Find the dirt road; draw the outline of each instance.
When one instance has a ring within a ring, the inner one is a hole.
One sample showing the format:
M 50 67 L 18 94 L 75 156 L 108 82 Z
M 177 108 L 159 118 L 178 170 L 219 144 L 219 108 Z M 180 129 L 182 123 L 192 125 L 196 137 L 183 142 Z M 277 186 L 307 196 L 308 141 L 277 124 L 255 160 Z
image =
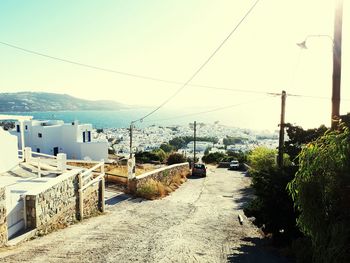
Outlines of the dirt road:
M 243 215 L 242 206 L 249 194 L 250 179 L 239 172 L 230 171 L 223 169 L 210 168 L 207 178 L 191 178 L 176 191 L 169 196 L 161 200 L 151 201 L 144 201 L 120 196 L 108 206 L 106 215 L 100 216 L 25 243 L 9 250 L 0 252 L 0 262 L 212 262 L 286 262 L 262 249 L 260 236 L 256 228 L 245 219 L 242 226 L 238 220 L 238 214 Z

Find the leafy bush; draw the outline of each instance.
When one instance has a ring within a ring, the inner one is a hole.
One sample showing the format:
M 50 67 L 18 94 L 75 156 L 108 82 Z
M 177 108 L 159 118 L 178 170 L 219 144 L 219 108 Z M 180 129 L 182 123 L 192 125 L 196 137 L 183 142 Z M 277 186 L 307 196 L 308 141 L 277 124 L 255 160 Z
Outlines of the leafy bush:
M 160 145 L 160 149 L 162 149 L 165 153 L 169 153 L 173 151 L 174 151 L 174 146 L 173 146 L 168 143 L 164 143 Z
M 159 157 L 159 161 L 163 163 L 166 159 L 167 158 L 167 154 L 163 151 L 165 150 L 159 149 L 157 149 L 151 152 Z
M 304 147 L 299 156 L 299 163 L 300 167 L 294 180 L 287 186 L 300 213 L 297 221 L 298 225 L 305 235 L 311 238 L 313 250 L 313 262 L 349 262 L 350 256 L 350 166 L 350 133 L 348 128 L 341 127 L 340 131 L 327 132 L 320 138 Z
M 135 155 L 136 161 L 139 163 L 149 163 L 155 161 L 161 161 L 159 156 L 156 153 L 152 152 L 137 152 Z
M 183 155 L 179 153 L 173 153 L 171 154 L 170 154 L 167 160 L 167 164 L 170 165 L 179 163 L 183 163 L 187 161 L 186 160 L 184 156 L 185 155 Z
M 204 155 L 202 158 L 203 162 L 208 163 L 218 163 L 223 160 L 226 156 L 224 153 L 219 152 L 216 152 L 212 153 L 207 154 L 209 155 Z
M 287 184 L 292 180 L 296 171 L 296 167 L 288 166 L 281 170 L 276 166 L 275 161 L 276 151 L 262 147 L 258 147 L 251 152 L 248 156 L 248 160 L 251 167 L 249 171 L 252 177 L 252 184 L 255 194 L 255 198 L 246 205 L 243 212 L 249 217 L 255 217 L 254 223 L 259 227 L 264 226 L 263 231 L 266 233 L 271 233 L 276 245 L 285 245 L 290 242 L 293 238 L 298 237 L 300 233 L 295 224 L 296 218 L 293 202 L 286 189 Z M 284 163 L 289 164 L 288 157 L 286 155 Z

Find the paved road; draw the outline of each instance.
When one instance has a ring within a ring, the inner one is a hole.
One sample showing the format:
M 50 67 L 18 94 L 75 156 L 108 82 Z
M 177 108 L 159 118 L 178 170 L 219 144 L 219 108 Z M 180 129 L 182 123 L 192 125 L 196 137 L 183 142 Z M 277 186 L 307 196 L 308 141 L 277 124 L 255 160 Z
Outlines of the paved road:
M 161 200 L 151 201 L 143 201 L 139 199 L 124 199 L 121 195 L 114 204 L 108 207 L 106 215 L 89 219 L 83 222 L 25 243 L 9 250 L 0 252 L 0 262 L 168 262 L 284 262 L 283 260 L 263 250 L 260 236 L 256 228 L 246 219 L 241 226 L 237 220 L 238 214 L 242 214 L 242 206 L 249 196 L 249 189 L 250 179 L 241 173 L 211 167 L 207 178 L 191 178 L 176 191 L 169 196 Z

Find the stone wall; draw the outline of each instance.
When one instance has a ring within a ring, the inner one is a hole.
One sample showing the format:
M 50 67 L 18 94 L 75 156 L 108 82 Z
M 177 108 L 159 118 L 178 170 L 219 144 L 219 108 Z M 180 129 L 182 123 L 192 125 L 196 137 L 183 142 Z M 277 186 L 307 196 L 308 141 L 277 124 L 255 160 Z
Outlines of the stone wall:
M 99 182 L 83 190 L 83 214 L 84 218 L 87 218 L 96 215 L 100 212 L 101 202 L 99 201 L 100 199 L 99 191 L 101 182 Z
M 152 171 L 143 174 L 131 180 L 129 180 L 128 184 L 128 188 L 130 193 L 135 194 L 138 188 L 139 189 L 143 185 L 150 179 L 163 182 L 165 185 L 169 185 L 172 181 L 174 176 L 181 174 L 186 176 L 189 175 L 190 170 L 189 169 L 189 165 L 186 161 L 186 163 L 175 164 Z
M 6 216 L 6 207 L 5 192 L 5 188 L 0 188 L 0 247 L 4 246 L 7 243 L 8 239 L 7 223 Z
M 54 230 L 63 228 L 74 223 L 80 218 L 79 211 L 79 180 L 77 174 L 72 174 L 48 188 L 38 193 L 28 193 L 26 196 L 26 205 L 27 227 L 32 229 L 37 228 L 37 235 L 43 235 L 53 231 Z M 83 189 L 83 208 L 84 218 L 98 214 L 101 207 L 100 182 Z

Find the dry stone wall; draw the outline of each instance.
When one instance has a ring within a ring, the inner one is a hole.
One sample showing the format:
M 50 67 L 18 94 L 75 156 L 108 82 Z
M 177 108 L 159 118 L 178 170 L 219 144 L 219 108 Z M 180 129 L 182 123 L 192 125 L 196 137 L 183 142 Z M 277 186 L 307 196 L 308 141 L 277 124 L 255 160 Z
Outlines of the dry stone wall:
M 7 242 L 8 238 L 7 224 L 6 215 L 7 210 L 6 212 L 5 188 L 0 188 L 0 247 L 4 246 Z
M 161 168 L 141 175 L 131 180 L 130 179 L 128 184 L 129 192 L 135 194 L 138 188 L 139 189 L 140 188 L 150 179 L 163 182 L 164 184 L 169 185 L 172 181 L 174 176 L 179 175 L 177 174 L 182 174 L 187 176 L 189 173 L 189 165 L 187 162 L 185 163 L 176 164 Z
M 79 182 L 78 175 L 74 174 L 43 191 L 39 193 L 31 194 L 26 194 L 26 204 L 27 226 L 29 228 L 37 228 L 37 235 L 43 235 L 58 229 L 63 228 L 76 222 L 80 218 L 79 211 Z M 86 188 L 83 192 L 83 208 L 84 218 L 98 214 L 101 207 L 100 192 L 101 188 L 99 182 Z

